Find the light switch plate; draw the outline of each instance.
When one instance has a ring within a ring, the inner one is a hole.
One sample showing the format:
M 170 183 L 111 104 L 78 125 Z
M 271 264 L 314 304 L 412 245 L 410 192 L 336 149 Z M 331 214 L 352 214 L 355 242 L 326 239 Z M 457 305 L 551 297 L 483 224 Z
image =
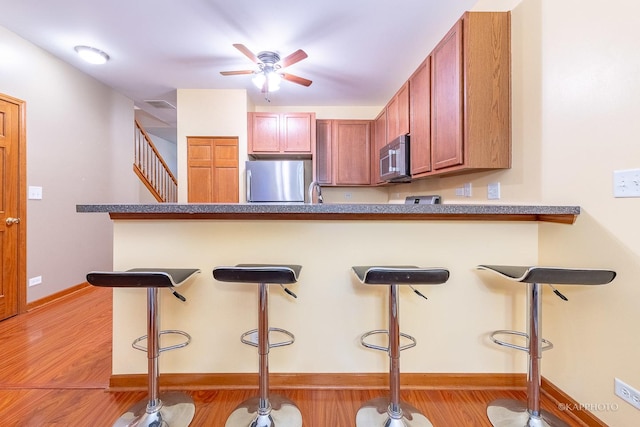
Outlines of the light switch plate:
M 613 178 L 613 189 L 614 197 L 619 198 L 640 197 L 640 169 L 629 169 L 627 170 L 620 170 L 614 171 Z
M 28 199 L 33 200 L 41 200 L 42 198 L 42 187 L 38 186 L 29 186 L 28 189 Z

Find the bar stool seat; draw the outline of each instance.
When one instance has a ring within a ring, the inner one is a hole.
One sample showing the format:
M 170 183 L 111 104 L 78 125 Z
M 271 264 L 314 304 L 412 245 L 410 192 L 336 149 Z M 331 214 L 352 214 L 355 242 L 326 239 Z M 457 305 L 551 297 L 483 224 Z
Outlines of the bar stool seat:
M 352 270 L 359 280 L 365 285 L 389 285 L 389 300 L 388 304 L 389 316 L 388 330 L 374 330 L 364 333 L 361 337 L 361 343 L 364 347 L 387 352 L 390 360 L 389 378 L 390 386 L 390 397 L 376 398 L 364 403 L 356 414 L 356 427 L 432 427 L 431 422 L 415 407 L 400 400 L 400 369 L 399 362 L 400 351 L 416 346 L 415 338 L 407 334 L 401 333 L 399 329 L 399 316 L 398 285 L 409 285 L 415 293 L 426 299 L 424 295 L 415 289 L 412 285 L 432 285 L 441 284 L 447 281 L 449 277 L 449 271 L 441 268 L 424 268 L 408 265 L 400 266 L 353 266 Z M 367 338 L 379 334 L 388 334 L 388 348 L 366 342 Z M 409 344 L 401 345 L 401 338 L 408 340 Z
M 147 335 L 138 338 L 131 344 L 135 349 L 146 351 L 148 360 L 148 398 L 135 404 L 114 423 L 114 427 L 134 426 L 139 427 L 187 427 L 191 422 L 195 413 L 195 406 L 191 397 L 185 393 L 177 392 L 159 393 L 159 376 L 158 359 L 161 352 L 167 351 L 187 346 L 191 340 L 190 335 L 184 331 L 176 330 L 159 330 L 158 288 L 169 288 L 178 299 L 185 300 L 175 289 L 199 273 L 200 269 L 166 268 L 136 268 L 125 271 L 101 272 L 97 271 L 88 273 L 86 279 L 92 286 L 118 288 L 147 288 Z M 180 343 L 165 347 L 160 347 L 160 337 L 167 334 L 180 335 L 185 339 Z M 146 346 L 140 343 L 144 341 L 148 342 Z
M 540 408 L 541 363 L 542 351 L 552 349 L 554 344 L 542 338 L 540 331 L 542 318 L 541 299 L 541 284 L 549 284 L 556 295 L 565 301 L 569 300 L 554 287 L 553 284 L 574 285 L 600 285 L 610 283 L 616 276 L 615 271 L 599 269 L 587 269 L 529 266 L 479 265 L 478 269 L 490 271 L 504 278 L 514 281 L 527 284 L 527 300 L 528 306 L 527 333 L 507 330 L 494 331 L 491 335 L 492 341 L 499 345 L 527 352 L 529 361 L 527 375 L 527 403 L 511 399 L 499 399 L 490 403 L 487 408 L 487 415 L 493 426 L 502 426 L 569 427 L 569 425 L 549 412 Z M 527 346 L 520 346 L 498 339 L 498 335 L 514 335 L 526 337 Z
M 259 360 L 259 396 L 250 398 L 238 405 L 230 415 L 225 423 L 225 427 L 302 427 L 302 417 L 300 411 L 292 401 L 281 395 L 269 395 L 269 382 L 268 355 L 270 348 L 285 346 L 294 343 L 296 337 L 290 332 L 280 328 L 269 327 L 268 316 L 268 284 L 279 284 L 289 296 L 298 297 L 283 285 L 297 283 L 302 266 L 297 265 L 239 264 L 235 266 L 226 266 L 214 267 L 213 276 L 216 280 L 224 282 L 249 283 L 258 284 L 259 290 L 258 313 L 259 317 L 258 328 L 244 333 L 241 337 L 241 342 L 258 348 Z M 271 331 L 285 336 L 285 340 L 278 342 L 270 342 Z

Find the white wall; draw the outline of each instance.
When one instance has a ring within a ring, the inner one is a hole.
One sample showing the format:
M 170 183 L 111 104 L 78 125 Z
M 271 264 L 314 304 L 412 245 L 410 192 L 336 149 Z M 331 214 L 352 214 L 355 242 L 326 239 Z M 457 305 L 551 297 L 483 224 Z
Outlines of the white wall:
M 31 302 L 85 281 L 85 274 L 92 269 L 110 269 L 112 262 L 112 224 L 107 215 L 76 214 L 74 205 L 86 203 L 133 202 L 138 200 L 138 184 L 132 170 L 131 150 L 133 138 L 133 102 L 0 26 L 0 92 L 26 101 L 27 145 L 27 185 L 43 187 L 43 199 L 27 201 L 27 277 L 42 276 L 43 284 L 27 289 L 27 301 Z
M 177 153 L 176 144 L 173 143 L 165 139 L 155 135 L 149 133 L 149 136 L 158 150 L 160 154 L 172 173 L 177 177 Z

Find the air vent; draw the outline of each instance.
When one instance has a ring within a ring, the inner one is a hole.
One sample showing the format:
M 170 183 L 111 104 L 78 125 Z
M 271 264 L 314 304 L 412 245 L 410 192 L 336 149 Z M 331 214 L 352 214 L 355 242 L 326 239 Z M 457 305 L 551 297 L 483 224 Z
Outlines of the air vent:
M 163 100 L 145 100 L 145 102 L 155 108 L 162 109 L 176 109 L 176 107 L 167 101 Z

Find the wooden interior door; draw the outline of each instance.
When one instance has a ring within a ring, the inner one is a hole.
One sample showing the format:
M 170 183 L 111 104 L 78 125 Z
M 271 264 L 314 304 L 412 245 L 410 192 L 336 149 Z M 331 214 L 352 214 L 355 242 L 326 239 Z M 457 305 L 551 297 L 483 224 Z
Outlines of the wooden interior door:
M 237 203 L 239 200 L 238 137 L 187 137 L 188 175 L 188 203 Z
M 20 307 L 24 307 L 26 303 L 26 264 L 24 259 L 26 254 L 25 231 L 26 226 L 25 217 L 26 205 L 24 199 L 25 190 L 24 167 L 20 168 L 24 155 L 24 102 L 0 94 L 0 261 L 1 265 L 0 280 L 0 320 L 16 315 Z

